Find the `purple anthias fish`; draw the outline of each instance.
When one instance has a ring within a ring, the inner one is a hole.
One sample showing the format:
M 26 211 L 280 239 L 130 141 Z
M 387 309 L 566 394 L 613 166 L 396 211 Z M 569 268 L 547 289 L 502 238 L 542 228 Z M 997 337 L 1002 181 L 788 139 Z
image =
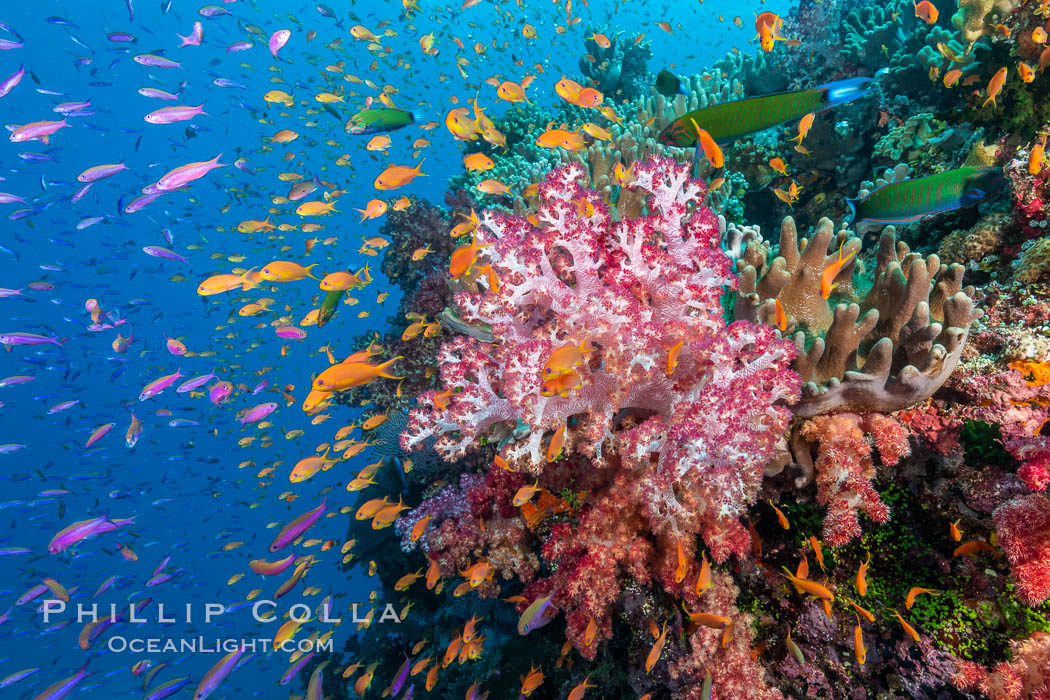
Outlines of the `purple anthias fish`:
M 279 685 L 283 686 L 288 684 L 291 680 L 297 676 L 299 672 L 312 658 L 316 654 L 310 653 L 303 656 L 288 669 L 279 681 Z
M 209 399 L 214 405 L 218 405 L 232 394 L 233 386 L 230 382 L 222 381 L 210 388 L 209 393 Z
M 21 65 L 17 71 L 0 82 L 0 98 L 7 96 L 15 86 L 17 86 L 26 73 Z
M 89 217 L 82 220 L 76 224 L 76 230 L 82 230 L 99 223 L 103 221 L 106 218 L 103 216 L 98 216 L 96 217 Z
M 55 405 L 48 409 L 47 414 L 52 415 L 73 407 L 80 403 L 79 400 L 68 400 Z
M 190 379 L 179 385 L 176 389 L 176 393 L 186 393 L 199 388 L 215 377 L 214 372 Z
M 161 196 L 164 192 L 159 192 L 151 194 L 146 194 L 133 200 L 126 205 L 124 209 L 124 213 L 134 213 L 143 209 Z
M 156 183 L 159 190 L 163 192 L 177 189 L 190 183 L 202 177 L 212 170 L 227 166 L 218 162 L 221 153 L 214 158 L 208 161 L 191 163 L 172 170 L 166 174 Z
M 278 53 L 287 43 L 291 35 L 291 31 L 287 29 L 281 29 L 274 33 L 270 38 L 268 42 L 268 47 L 273 57 L 276 58 Z
M 87 169 L 77 176 L 77 181 L 85 183 L 93 183 L 106 178 L 111 177 L 129 168 L 122 162 L 117 164 L 108 164 L 96 166 Z
M 0 39 L 0 50 L 9 50 L 16 49 L 24 47 L 23 46 L 22 42 Z
M 277 336 L 284 339 L 293 339 L 300 340 L 306 337 L 306 332 L 299 328 L 292 326 L 283 326 L 275 330 Z
M 140 88 L 137 92 L 141 95 L 150 98 L 169 100 L 178 100 L 177 96 L 163 90 L 152 88 Z
M 175 373 L 161 377 L 146 385 L 143 389 L 139 396 L 139 401 L 144 401 L 157 395 L 162 392 L 173 384 L 180 378 L 185 377 L 181 374 L 180 367 Z
M 80 101 L 78 102 L 67 102 L 59 104 L 53 108 L 54 112 L 66 115 L 87 109 L 91 105 L 90 101 Z
M 215 17 L 231 15 L 231 13 L 226 9 L 216 5 L 207 5 L 199 8 L 199 15 L 209 18 L 215 18 Z
M 269 384 L 268 380 L 264 379 L 252 389 L 251 392 L 252 395 L 256 395 L 263 391 Z
M 166 248 L 158 246 L 151 246 L 153 245 L 143 247 L 142 251 L 151 256 L 164 259 L 188 263 L 186 258 Z
M 222 78 L 217 78 L 213 80 L 213 84 L 219 87 L 228 88 L 232 88 L 247 89 L 246 85 L 228 79 Z
M 260 404 L 250 409 L 241 417 L 240 421 L 242 425 L 259 421 L 273 413 L 277 409 L 277 405 L 274 401 L 268 403 Z
M 396 673 L 394 678 L 389 687 L 390 691 L 390 697 L 396 697 L 400 692 L 409 676 L 412 664 L 412 658 L 406 658 L 401 666 Z
M 47 337 L 30 333 L 10 332 L 12 333 L 0 333 L 0 343 L 8 348 L 17 345 L 31 345 L 52 344 L 61 347 L 65 341 L 54 337 Z
M 34 697 L 34 700 L 61 700 L 67 697 L 83 679 L 90 675 L 87 671 L 87 666 L 90 661 L 90 658 L 76 674 L 53 684 Z
M 65 119 L 58 121 L 44 121 L 27 124 L 14 129 L 9 137 L 10 141 L 18 143 L 39 139 L 48 145 L 50 136 L 60 129 L 70 126 Z
M 133 60 L 141 65 L 159 68 L 182 68 L 181 64 L 166 58 L 152 54 L 141 54 L 133 57 Z
M 249 41 L 240 41 L 234 43 L 227 47 L 226 52 L 237 52 L 241 51 L 250 50 L 255 45 Z
M 269 552 L 277 552 L 293 542 L 319 519 L 326 509 L 326 496 L 320 505 L 313 509 L 301 515 L 281 529 L 270 546 Z
M 163 700 L 175 694 L 188 684 L 191 680 L 187 677 L 177 678 L 157 686 L 151 690 L 144 696 L 144 700 Z
M 203 700 L 211 695 L 234 669 L 247 649 L 242 647 L 228 654 L 218 661 L 206 674 L 195 689 L 192 700 Z
M 200 21 L 196 21 L 193 26 L 193 29 L 189 36 L 184 36 L 176 34 L 182 41 L 179 47 L 180 48 L 187 46 L 197 46 L 201 45 L 203 34 L 203 28 Z
M 84 539 L 115 530 L 122 526 L 133 522 L 135 518 L 110 520 L 106 515 L 100 517 L 76 522 L 59 531 L 52 539 L 48 546 L 48 553 L 53 554 L 58 554 Z
M 25 199 L 16 195 L 5 193 L 0 192 L 0 204 L 15 203 L 26 203 Z
M 151 124 L 169 124 L 181 121 L 189 120 L 198 115 L 205 114 L 203 104 L 197 107 L 187 106 L 177 106 L 165 107 L 151 112 L 144 117 L 144 121 Z
M 126 32 L 113 32 L 108 35 L 107 38 L 114 43 L 133 43 L 137 41 L 136 37 Z

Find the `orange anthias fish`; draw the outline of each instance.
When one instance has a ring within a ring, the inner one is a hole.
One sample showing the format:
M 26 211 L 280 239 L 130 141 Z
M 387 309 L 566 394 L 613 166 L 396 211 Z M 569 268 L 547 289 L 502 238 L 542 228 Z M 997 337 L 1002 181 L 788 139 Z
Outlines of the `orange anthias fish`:
M 759 14 L 756 18 L 756 35 L 760 40 L 760 46 L 763 51 L 768 53 L 772 51 L 776 40 L 784 40 L 785 38 L 779 34 L 783 26 L 783 21 L 779 16 L 774 13 L 766 11 Z
M 1045 164 L 1045 148 L 1047 136 L 1044 132 L 1041 136 L 1040 143 L 1032 147 L 1028 162 L 1028 171 L 1031 175 L 1036 176 L 1041 172 Z
M 798 130 L 798 135 L 791 140 L 797 140 L 800 145 L 811 128 L 815 118 L 815 113 L 808 113 L 800 119 Z
M 986 89 L 987 98 L 982 105 L 983 108 L 990 103 L 997 108 L 996 98 L 1000 93 L 1005 83 L 1008 71 L 1007 67 L 1002 67 L 996 72 L 990 80 Z
M 374 187 L 379 190 L 390 190 L 402 187 L 410 183 L 418 176 L 427 176 L 420 170 L 422 162 L 422 158 L 419 163 L 414 168 L 406 166 L 390 165 L 374 180 Z
M 647 657 L 645 664 L 645 668 L 647 673 L 651 672 L 659 659 L 666 641 L 667 629 L 667 623 L 665 620 L 660 634 L 653 645 Z
M 821 277 L 820 290 L 821 295 L 825 300 L 829 298 L 831 293 L 838 284 L 833 282 L 838 275 L 843 267 L 849 263 L 857 252 L 856 248 L 848 255 L 844 259 L 842 256 L 842 247 L 840 246 L 838 259 L 827 267 L 824 270 Z
M 586 338 L 577 345 L 572 343 L 565 344 L 554 349 L 545 364 L 541 373 L 542 379 L 551 379 L 568 373 L 583 364 L 585 355 L 595 351 L 595 347 L 591 345 L 589 339 Z
M 866 574 L 870 561 L 870 551 L 866 560 L 866 561 L 859 565 L 855 580 L 856 588 L 860 596 L 862 597 L 866 596 L 867 588 Z
M 940 595 L 940 593 L 932 589 L 917 587 L 912 587 L 909 591 L 906 597 L 905 604 L 906 610 L 909 610 L 913 607 L 916 597 L 921 594 L 928 594 L 935 597 Z
M 913 1 L 915 13 L 915 17 L 920 18 L 928 24 L 933 24 L 937 22 L 939 14 L 937 9 L 930 0 L 923 0 L 917 3 Z

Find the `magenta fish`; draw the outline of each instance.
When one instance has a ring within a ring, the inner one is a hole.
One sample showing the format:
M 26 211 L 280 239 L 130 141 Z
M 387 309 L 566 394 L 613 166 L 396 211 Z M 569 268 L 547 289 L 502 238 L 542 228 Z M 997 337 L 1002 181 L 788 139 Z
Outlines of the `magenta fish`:
M 77 673 L 72 676 L 56 682 L 35 696 L 32 700 L 61 700 L 67 697 L 76 687 L 80 682 L 90 674 L 86 671 L 89 660 L 81 668 Z
M 140 88 L 137 92 L 141 95 L 150 98 L 175 101 L 179 98 L 177 96 L 163 90 L 155 88 Z
M 96 166 L 87 169 L 77 176 L 77 181 L 85 183 L 93 183 L 112 176 L 124 170 L 128 169 L 125 164 L 123 162 L 116 164 L 108 164 Z
M 53 337 L 49 337 L 28 333 L 12 332 L 10 333 L 0 333 L 0 344 L 4 345 L 6 350 L 15 345 L 31 345 L 52 344 L 61 347 L 66 340 Z
M 146 194 L 131 201 L 124 209 L 124 213 L 134 213 L 143 209 L 161 196 L 164 192 L 159 192 L 154 194 Z
M 198 685 L 193 694 L 192 700 L 203 700 L 211 695 L 235 668 L 247 649 L 242 647 L 228 654 L 221 659 L 207 672 Z
M 200 21 L 196 21 L 189 36 L 184 36 L 176 34 L 182 41 L 178 48 L 181 48 L 187 46 L 200 46 L 203 38 L 203 28 Z
M 273 413 L 277 408 L 275 401 L 258 405 L 250 409 L 241 417 L 240 421 L 242 425 L 259 421 Z
M 313 509 L 301 515 L 294 520 L 283 527 L 278 533 L 270 546 L 269 552 L 276 552 L 292 543 L 318 520 L 324 512 L 326 508 L 326 496 L 320 505 Z
M 306 337 L 306 332 L 298 327 L 292 326 L 283 326 L 275 329 L 275 332 L 278 337 L 285 339 L 293 339 L 300 340 Z
M 133 522 L 134 518 L 110 520 L 105 516 L 95 518 L 76 522 L 59 531 L 51 540 L 48 546 L 48 553 L 53 554 L 58 554 L 80 541 L 93 536 L 114 530 L 123 525 Z
M 287 43 L 291 35 L 291 31 L 287 29 L 281 29 L 274 33 L 270 38 L 268 44 L 269 49 L 273 57 L 277 59 L 277 54 Z
M 161 377 L 151 382 L 145 386 L 139 396 L 139 401 L 144 401 L 157 395 L 162 392 L 173 384 L 180 378 L 184 377 L 181 372 L 179 367 L 175 373 Z
M 224 401 L 231 395 L 233 388 L 232 382 L 222 381 L 210 388 L 209 393 L 209 399 L 213 404 L 217 406 Z
M 212 372 L 207 375 L 199 376 L 188 380 L 179 385 L 176 389 L 176 393 L 186 393 L 199 388 L 215 377 L 214 372 Z
M 0 98 L 5 97 L 17 86 L 26 73 L 21 65 L 17 71 L 0 82 Z
M 19 196 L 7 193 L 0 192 L 0 204 L 15 203 L 21 203 L 25 204 L 26 200 Z
M 188 263 L 186 258 L 164 247 L 150 245 L 143 247 L 142 251 L 151 256 L 164 259 Z
M 135 55 L 133 59 L 135 62 L 148 67 L 165 68 L 182 68 L 181 64 L 166 58 L 152 54 Z
M 84 447 L 90 447 L 108 433 L 115 425 L 115 423 L 111 422 L 96 428 L 86 442 Z
M 213 169 L 227 166 L 218 162 L 221 153 L 209 161 L 190 163 L 175 169 L 164 175 L 156 184 L 160 191 L 171 191 L 184 186 L 202 177 Z
M 144 117 L 144 121 L 153 124 L 170 124 L 191 119 L 197 115 L 206 114 L 203 110 L 203 104 L 197 107 L 187 106 L 175 106 L 165 107 L 151 112 Z
M 35 140 L 40 140 L 47 145 L 51 135 L 61 129 L 69 126 L 65 119 L 58 121 L 43 121 L 35 122 L 23 125 L 13 130 L 9 137 L 10 141 L 18 143 Z

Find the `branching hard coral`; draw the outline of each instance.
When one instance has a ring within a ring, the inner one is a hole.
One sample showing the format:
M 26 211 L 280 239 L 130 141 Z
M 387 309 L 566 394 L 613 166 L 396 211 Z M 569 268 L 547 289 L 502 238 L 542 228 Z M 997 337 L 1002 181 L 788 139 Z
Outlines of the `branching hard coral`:
M 876 413 L 866 414 L 838 413 L 830 416 L 816 416 L 802 424 L 794 444 L 795 457 L 807 472 L 814 472 L 818 488 L 817 501 L 829 509 L 824 519 L 823 540 L 833 546 L 842 546 L 861 534 L 857 511 L 862 511 L 875 522 L 887 522 L 889 511 L 871 484 L 875 472 L 872 449 L 877 447 L 883 465 L 893 466 L 910 453 L 907 429 L 893 418 Z M 817 447 L 817 458 L 814 464 L 810 453 L 810 444 Z
M 993 515 L 999 541 L 1010 563 L 1012 573 L 1018 584 L 1018 597 L 1028 605 L 1034 606 L 1050 598 L 1050 501 L 1044 494 L 1031 494 L 1014 498 L 998 508 Z
M 794 413 L 802 417 L 837 411 L 895 411 L 930 397 L 955 370 L 971 325 L 982 313 L 974 308 L 970 290 L 962 290 L 962 265 L 942 266 L 935 254 L 924 259 L 895 238 L 895 228 L 886 226 L 880 238 L 872 286 L 861 294 L 853 285 L 855 255 L 860 248 L 860 240 L 843 231 L 836 235 L 831 220 L 821 219 L 811 239 L 799 240 L 794 222 L 789 216 L 782 223 L 778 255 L 772 259 L 767 245 L 751 243 L 736 266 L 741 278 L 735 317 L 779 325 L 785 333 L 792 333 L 798 353 L 793 366 L 803 378 L 803 396 Z M 778 298 L 785 317 L 778 322 L 776 306 Z
M 701 532 L 717 561 L 747 551 L 748 536 L 738 519 L 756 496 L 764 466 L 791 414 L 785 406 L 796 398 L 797 377 L 787 369 L 793 349 L 767 326 L 741 321 L 725 325 L 720 296 L 735 283 L 719 243 L 718 224 L 710 210 L 702 207 L 703 184 L 688 178 L 687 167 L 655 157 L 636 167 L 634 186 L 649 194 L 648 215 L 613 223 L 597 192 L 579 187 L 584 168 L 574 164 L 553 172 L 541 187 L 536 227 L 524 218 L 486 212 L 477 233 L 477 245 L 496 278 L 487 292 L 456 295 L 466 321 L 489 323 L 496 341 L 488 344 L 461 335 L 443 346 L 439 358 L 445 391 L 423 394 L 401 441 L 407 451 L 434 437 L 436 449 L 451 461 L 471 450 L 500 423 L 513 429 L 500 453 L 510 468 L 538 474 L 563 450 L 595 461 L 598 469 L 606 456 L 615 453 L 647 488 L 647 516 L 651 530 L 671 538 Z M 570 347 L 581 348 L 579 358 L 544 375 L 555 349 L 564 355 Z M 631 429 L 617 431 L 625 415 L 635 415 Z
M 603 49 L 593 37 L 595 30 L 591 29 L 585 33 L 589 35 L 585 40 L 585 45 L 589 58 L 581 58 L 578 65 L 581 72 L 591 80 L 592 84 L 608 98 L 614 99 L 618 102 L 636 99 L 648 84 L 648 62 L 652 55 L 650 41 L 633 42 L 633 37 L 620 33 L 607 33 L 610 45 Z

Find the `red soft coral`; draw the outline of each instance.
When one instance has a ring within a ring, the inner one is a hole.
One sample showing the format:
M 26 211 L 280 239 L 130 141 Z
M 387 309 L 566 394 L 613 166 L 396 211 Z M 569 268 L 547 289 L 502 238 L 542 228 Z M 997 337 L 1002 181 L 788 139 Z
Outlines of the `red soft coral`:
M 1014 498 L 998 508 L 993 515 L 1000 544 L 1005 552 L 1018 586 L 1018 597 L 1028 605 L 1037 605 L 1050 597 L 1050 501 L 1043 494 L 1032 494 Z
M 817 444 L 817 458 L 814 464 L 818 489 L 817 500 L 828 508 L 824 521 L 823 540 L 833 546 L 842 546 L 861 534 L 857 511 L 863 511 L 875 522 L 885 522 L 890 515 L 871 483 L 875 471 L 871 447 L 876 447 L 884 464 L 893 465 L 910 453 L 907 428 L 892 418 L 878 414 L 839 413 L 810 419 L 800 429 L 801 443 L 796 446 L 797 457 L 808 458 L 809 444 Z

